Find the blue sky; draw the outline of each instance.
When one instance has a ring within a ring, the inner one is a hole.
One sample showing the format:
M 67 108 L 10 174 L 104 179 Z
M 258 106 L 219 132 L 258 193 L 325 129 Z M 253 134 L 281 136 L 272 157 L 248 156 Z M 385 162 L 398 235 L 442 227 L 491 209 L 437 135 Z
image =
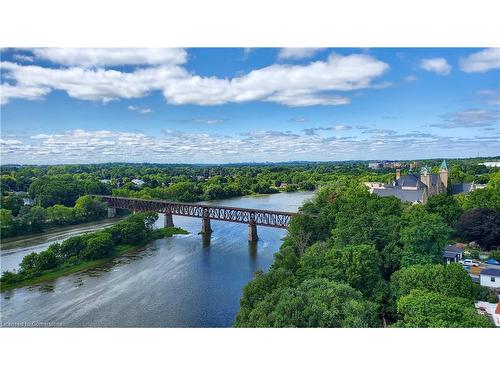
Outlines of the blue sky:
M 406 159 L 494 156 L 500 154 L 500 49 L 391 48 L 383 49 L 285 49 L 211 48 L 197 49 L 102 49 L 2 49 L 1 54 L 1 149 L 2 163 L 31 163 L 38 164 L 112 162 L 216 163 L 306 160 Z

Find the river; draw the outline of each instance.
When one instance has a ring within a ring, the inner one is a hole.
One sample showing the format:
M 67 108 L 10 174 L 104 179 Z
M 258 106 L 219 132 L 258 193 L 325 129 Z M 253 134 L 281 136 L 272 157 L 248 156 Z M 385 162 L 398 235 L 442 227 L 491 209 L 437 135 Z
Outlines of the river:
M 237 312 L 243 287 L 252 279 L 257 270 L 268 270 L 273 261 L 273 254 L 279 249 L 286 230 L 258 226 L 259 241 L 252 243 L 247 242 L 247 225 L 218 221 L 211 221 L 213 232 L 209 238 L 197 234 L 201 228 L 201 219 L 174 216 L 174 224 L 189 231 L 190 235 L 180 235 L 155 241 L 139 251 L 116 258 L 107 265 L 96 269 L 67 276 L 39 285 L 2 292 L 0 303 L 2 326 L 101 327 L 228 327 L 232 325 Z M 296 211 L 301 204 L 312 196 L 310 191 L 269 195 L 242 197 L 210 202 L 221 205 L 290 211 Z M 20 260 L 18 255 L 43 250 L 56 240 L 60 241 L 70 235 L 64 232 L 57 235 L 44 235 L 20 245 L 5 244 L 2 250 L 2 269 L 15 269 Z M 95 230 L 110 223 L 98 223 L 90 230 Z M 163 216 L 156 225 L 163 226 Z M 76 230 L 86 231 L 83 227 Z

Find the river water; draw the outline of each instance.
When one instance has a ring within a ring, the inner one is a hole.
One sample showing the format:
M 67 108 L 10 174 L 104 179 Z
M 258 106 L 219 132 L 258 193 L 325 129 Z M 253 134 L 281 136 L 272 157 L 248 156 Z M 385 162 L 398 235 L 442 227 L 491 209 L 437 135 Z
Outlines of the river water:
M 209 238 L 197 234 L 201 228 L 201 219 L 174 216 L 174 224 L 189 231 L 190 235 L 180 235 L 155 241 L 139 251 L 115 259 L 103 267 L 57 279 L 40 285 L 7 291 L 1 294 L 0 306 L 2 326 L 101 327 L 228 327 L 233 324 L 243 288 L 258 270 L 267 271 L 273 261 L 273 254 L 279 249 L 286 230 L 258 226 L 259 241 L 252 243 L 247 242 L 247 225 L 218 221 L 211 221 L 213 232 Z M 243 197 L 209 202 L 221 205 L 290 211 L 295 211 L 314 193 L 308 192 L 297 192 L 251 197 Z M 85 231 L 85 226 L 72 230 L 30 239 L 25 242 L 4 244 L 2 250 L 2 269 L 15 269 L 23 256 L 32 251 L 42 251 L 51 243 Z M 104 222 L 93 225 L 89 230 L 95 230 L 111 223 Z M 157 226 L 163 225 L 163 217 L 159 218 Z

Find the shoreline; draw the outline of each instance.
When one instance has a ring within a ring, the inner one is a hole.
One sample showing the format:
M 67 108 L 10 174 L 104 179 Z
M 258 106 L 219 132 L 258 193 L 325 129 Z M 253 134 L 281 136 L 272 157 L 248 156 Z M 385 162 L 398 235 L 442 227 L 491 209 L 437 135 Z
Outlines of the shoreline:
M 117 216 L 114 218 L 105 218 L 93 221 L 84 222 L 84 223 L 73 224 L 65 226 L 55 226 L 41 232 L 32 233 L 28 234 L 11 237 L 7 237 L 0 239 L 1 245 L 7 244 L 18 241 L 28 240 L 44 235 L 56 234 L 60 231 L 62 232 L 68 230 L 76 229 L 79 227 L 83 227 L 87 225 L 97 225 L 109 221 L 110 224 L 113 224 L 128 216 L 127 215 L 123 216 Z
M 40 275 L 32 279 L 23 280 L 12 284 L 4 285 L 4 283 L 0 283 L 0 293 L 6 292 L 10 290 L 16 289 L 29 286 L 34 286 L 41 283 L 54 280 L 60 277 L 82 272 L 105 264 L 118 257 L 131 252 L 140 250 L 153 241 L 164 238 L 171 237 L 175 234 L 186 234 L 190 233 L 181 228 L 173 227 L 175 228 L 164 228 L 155 230 L 151 233 L 151 237 L 138 244 L 121 245 L 117 246 L 115 253 L 112 256 L 100 259 L 86 261 L 70 266 L 64 267 L 64 265 Z

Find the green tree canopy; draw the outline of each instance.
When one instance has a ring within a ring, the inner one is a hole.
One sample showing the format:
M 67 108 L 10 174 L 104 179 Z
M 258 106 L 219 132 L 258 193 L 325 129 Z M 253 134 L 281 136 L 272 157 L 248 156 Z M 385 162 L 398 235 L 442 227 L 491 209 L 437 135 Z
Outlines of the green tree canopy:
M 434 292 L 423 291 L 416 289 L 406 296 L 401 297 L 397 303 L 397 309 L 400 319 L 395 326 L 400 327 L 414 327 L 427 328 L 434 327 L 438 328 L 445 327 L 492 327 L 492 323 L 484 316 L 478 314 L 475 309 L 473 303 L 462 298 L 456 297 L 450 297 L 440 293 Z

